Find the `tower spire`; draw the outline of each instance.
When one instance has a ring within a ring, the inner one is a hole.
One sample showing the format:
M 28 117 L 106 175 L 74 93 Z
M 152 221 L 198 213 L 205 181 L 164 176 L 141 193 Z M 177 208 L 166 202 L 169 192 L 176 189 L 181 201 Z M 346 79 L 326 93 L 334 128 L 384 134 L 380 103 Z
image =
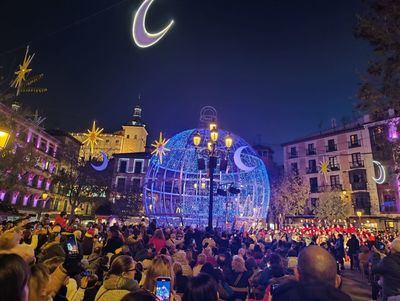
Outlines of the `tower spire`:
M 141 93 L 139 93 L 138 96 L 138 98 L 136 106 L 134 108 L 132 121 L 132 125 L 137 126 L 144 126 L 144 124 L 142 122 L 142 116 L 141 99 Z

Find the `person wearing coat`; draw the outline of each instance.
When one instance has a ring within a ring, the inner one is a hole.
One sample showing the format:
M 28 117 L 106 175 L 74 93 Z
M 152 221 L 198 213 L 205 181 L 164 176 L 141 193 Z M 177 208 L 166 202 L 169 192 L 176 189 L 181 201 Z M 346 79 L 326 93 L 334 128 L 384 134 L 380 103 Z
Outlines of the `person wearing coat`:
M 126 295 L 131 292 L 139 289 L 139 284 L 134 278 L 136 270 L 136 264 L 131 256 L 126 255 L 123 255 L 116 257 L 112 264 L 109 271 L 104 279 L 103 284 L 98 291 L 95 298 L 95 301 L 119 301 Z
M 390 250 L 391 252 L 388 256 L 384 257 L 378 264 L 372 267 L 373 273 L 377 274 L 383 278 L 382 285 L 382 289 L 383 301 L 387 300 L 391 297 L 400 297 L 400 238 L 396 238 L 391 244 Z
M 360 250 L 360 246 L 359 241 L 354 234 L 352 234 L 346 245 L 347 245 L 348 249 L 348 255 L 350 259 L 351 270 L 353 270 L 353 268 L 358 267 L 358 254 Z

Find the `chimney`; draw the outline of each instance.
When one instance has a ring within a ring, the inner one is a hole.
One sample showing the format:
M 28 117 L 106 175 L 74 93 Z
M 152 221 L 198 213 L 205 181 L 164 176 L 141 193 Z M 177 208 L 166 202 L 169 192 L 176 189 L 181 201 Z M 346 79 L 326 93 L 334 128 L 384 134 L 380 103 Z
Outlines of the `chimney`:
M 337 119 L 333 118 L 331 120 L 331 127 L 332 129 L 336 128 L 336 120 Z
M 365 114 L 363 117 L 363 122 L 365 123 L 369 123 L 370 121 L 370 115 L 369 114 Z
M 388 109 L 388 113 L 390 119 L 391 118 L 395 117 L 395 112 L 393 108 L 389 108 L 391 109 Z

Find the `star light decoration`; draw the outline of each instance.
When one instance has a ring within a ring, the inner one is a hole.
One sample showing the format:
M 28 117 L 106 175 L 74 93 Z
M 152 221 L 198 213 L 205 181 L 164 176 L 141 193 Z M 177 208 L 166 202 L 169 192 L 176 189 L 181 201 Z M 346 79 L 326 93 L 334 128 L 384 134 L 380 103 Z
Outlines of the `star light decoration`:
M 151 154 L 154 154 L 158 156 L 161 164 L 163 160 L 163 156 L 164 156 L 167 154 L 165 153 L 171 150 L 167 148 L 166 145 L 168 143 L 169 139 L 168 140 L 164 138 L 163 137 L 162 132 L 160 132 L 160 134 L 159 139 L 154 141 L 154 143 L 150 146 L 152 146 L 156 149 L 153 150 Z
M 322 161 L 319 163 L 320 173 L 326 175 L 329 171 L 329 162 L 327 161 Z
M 96 146 L 98 142 L 104 140 L 98 136 L 102 133 L 104 129 L 102 128 L 96 128 L 96 122 L 94 121 L 93 120 L 92 129 L 88 129 L 87 131 L 88 132 L 83 134 L 86 138 L 83 142 L 84 144 L 89 145 L 90 145 L 91 154 L 93 154 L 94 148 L 95 144 Z
M 20 89 L 22 84 L 26 79 L 27 74 L 31 72 L 33 70 L 29 68 L 29 66 L 35 54 L 29 55 L 28 56 L 29 51 L 29 47 L 28 45 L 26 51 L 22 64 L 19 65 L 19 70 L 15 72 L 16 77 L 12 83 L 11 82 L 11 87 L 13 87 L 17 89 L 17 95 L 19 95 Z

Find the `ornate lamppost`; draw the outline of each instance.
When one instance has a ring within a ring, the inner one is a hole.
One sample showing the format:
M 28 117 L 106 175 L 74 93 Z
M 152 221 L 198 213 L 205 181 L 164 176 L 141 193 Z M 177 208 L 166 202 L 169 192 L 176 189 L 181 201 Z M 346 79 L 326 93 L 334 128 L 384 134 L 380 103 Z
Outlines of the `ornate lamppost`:
M 224 139 L 225 145 L 225 149 L 218 148 L 217 145 L 219 134 L 216 122 L 211 122 L 209 125 L 210 134 L 209 137 L 201 137 L 201 133 L 196 132 L 193 137 L 193 142 L 195 146 L 197 151 L 202 155 L 207 158 L 208 156 L 208 165 L 210 182 L 209 199 L 208 230 L 212 232 L 213 226 L 213 208 L 214 186 L 214 173 L 217 167 L 218 160 L 219 156 L 227 163 L 227 155 L 233 143 L 232 137 L 228 134 Z M 209 139 L 207 142 L 207 147 L 199 149 L 202 139 Z

